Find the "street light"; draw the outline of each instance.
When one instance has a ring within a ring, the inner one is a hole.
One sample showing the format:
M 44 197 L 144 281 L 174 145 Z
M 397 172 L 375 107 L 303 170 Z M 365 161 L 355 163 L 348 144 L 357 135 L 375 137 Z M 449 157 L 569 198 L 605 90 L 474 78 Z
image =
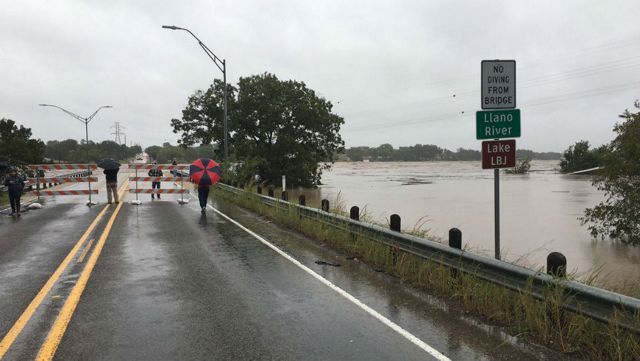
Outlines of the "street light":
M 109 105 L 102 106 L 97 109 L 94 113 L 87 117 L 82 117 L 63 108 L 55 105 L 45 104 L 39 104 L 39 106 L 48 107 L 52 107 L 57 108 L 61 110 L 71 116 L 79 120 L 85 124 L 86 145 L 87 169 L 89 172 L 89 147 L 88 128 L 88 124 L 102 108 L 113 108 Z M 92 203 L 91 190 L 91 183 L 90 178 L 88 182 L 89 194 L 89 199 L 87 205 L 90 207 L 96 203 Z
M 216 56 L 199 38 L 188 29 L 175 26 L 164 25 L 161 27 L 165 29 L 176 30 L 182 30 L 186 31 L 194 37 L 198 42 L 198 43 L 208 56 L 214 63 L 223 74 L 224 90 L 223 88 L 224 96 L 223 106 L 224 108 L 224 118 L 223 122 L 224 126 L 224 160 L 227 161 L 228 152 L 227 139 L 228 135 L 227 126 L 227 92 L 226 69 L 226 63 L 225 59 L 221 59 Z

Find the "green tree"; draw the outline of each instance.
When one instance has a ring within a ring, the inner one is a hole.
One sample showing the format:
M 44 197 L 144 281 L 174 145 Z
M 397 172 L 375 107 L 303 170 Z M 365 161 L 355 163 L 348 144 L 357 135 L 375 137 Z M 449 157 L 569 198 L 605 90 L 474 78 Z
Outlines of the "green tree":
M 173 128 L 173 132 L 180 135 L 179 144 L 186 147 L 191 146 L 197 143 L 208 144 L 215 142 L 222 145 L 224 133 L 224 128 L 223 124 L 224 118 L 223 104 L 224 94 L 224 84 L 221 80 L 216 80 L 206 91 L 198 90 L 190 96 L 186 107 L 182 112 L 182 119 L 172 119 L 171 124 Z M 227 84 L 228 98 L 228 128 L 230 131 L 234 128 L 230 121 L 235 118 L 233 115 L 235 109 L 237 89 L 230 84 Z M 223 149 L 220 145 L 217 149 Z
M 13 120 L 2 118 L 0 121 L 0 157 L 5 158 L 4 160 L 14 164 L 27 163 L 39 163 L 43 161 L 44 151 L 45 143 L 38 139 L 31 139 L 32 133 L 30 128 L 26 128 L 22 125 L 18 127 Z
M 640 244 L 640 120 L 640 102 L 636 101 L 634 105 L 639 111 L 633 114 L 627 110 L 620 116 L 624 121 L 615 125 L 613 130 L 617 134 L 615 139 L 605 147 L 602 157 L 602 163 L 603 167 L 593 181 L 594 186 L 605 192 L 605 200 L 594 207 L 585 210 L 585 215 L 582 219 L 583 224 L 589 224 L 589 230 L 594 237 L 604 237 L 608 236 L 623 242 L 636 245 Z
M 563 155 L 563 158 L 560 163 L 561 172 L 566 173 L 578 171 L 597 167 L 599 166 L 604 148 L 602 147 L 595 149 L 590 149 L 589 141 L 582 140 L 577 142 L 566 150 Z
M 154 145 L 146 148 L 145 147 L 145 152 L 153 159 L 157 159 L 158 154 L 162 147 Z
M 340 127 L 344 122 L 343 118 L 332 113 L 332 103 L 319 96 L 302 82 L 292 80 L 282 81 L 272 74 L 265 73 L 240 79 L 237 89 L 229 85 L 229 103 L 228 108 L 231 151 L 234 159 L 238 162 L 238 171 L 244 174 L 259 173 L 266 182 L 277 183 L 282 175 L 287 175 L 287 184 L 307 186 L 319 184 L 322 170 L 329 167 L 328 163 L 333 162 L 336 151 L 342 151 L 344 144 L 339 133 Z M 172 119 L 173 132 L 181 134 L 180 144 L 185 145 L 218 143 L 218 152 L 223 141 L 222 116 L 222 95 L 223 85 L 217 81 L 206 92 L 198 91 L 190 97 L 181 120 Z M 241 167 L 252 168 L 247 171 Z

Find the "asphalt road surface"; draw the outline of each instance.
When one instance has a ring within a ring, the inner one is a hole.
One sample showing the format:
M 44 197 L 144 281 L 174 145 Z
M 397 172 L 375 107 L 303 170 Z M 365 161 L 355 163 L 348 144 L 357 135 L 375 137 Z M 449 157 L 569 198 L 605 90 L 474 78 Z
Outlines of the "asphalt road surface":
M 441 301 L 403 286 L 398 280 L 373 270 L 364 264 L 346 259 L 323 245 L 281 228 L 234 206 L 213 200 L 205 216 L 201 214 L 196 200 L 189 196 L 190 204 L 178 205 L 179 195 L 166 195 L 152 203 L 149 195 L 141 195 L 142 205 L 130 205 L 131 194 L 120 204 L 106 205 L 102 181 L 96 207 L 85 207 L 86 196 L 69 196 L 46 199 L 42 209 L 28 211 L 20 219 L 1 214 L 0 222 L 0 360 L 414 360 L 558 360 L 561 356 L 539 347 L 528 345 L 460 314 L 449 311 Z M 316 264 L 318 260 L 339 263 L 340 267 Z M 129 185 L 121 181 L 123 195 Z M 149 188 L 149 184 L 139 183 L 138 188 Z M 174 188 L 179 184 L 166 184 L 165 188 Z

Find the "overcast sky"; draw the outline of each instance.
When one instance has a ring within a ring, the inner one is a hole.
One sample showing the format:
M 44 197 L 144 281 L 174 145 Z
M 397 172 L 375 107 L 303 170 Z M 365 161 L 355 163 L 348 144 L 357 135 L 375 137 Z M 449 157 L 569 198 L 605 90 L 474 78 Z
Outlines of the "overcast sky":
M 85 137 L 83 124 L 56 109 L 36 106 L 40 103 L 55 104 L 86 117 L 105 103 L 115 108 L 102 110 L 88 126 L 91 140 L 113 139 L 114 121 L 126 126 L 127 141 L 147 146 L 177 139 L 170 126 L 170 118 L 180 117 L 189 95 L 223 76 L 188 33 L 161 29 L 163 23 L 189 28 L 228 65 L 228 81 L 235 84 L 239 77 L 268 72 L 276 74 L 281 80 L 298 79 L 335 104 L 334 112 L 346 119 L 341 132 L 347 147 L 390 143 L 396 147 L 417 144 L 434 144 L 451 149 L 462 147 L 480 150 L 480 141 L 475 140 L 475 111 L 480 110 L 480 62 L 484 59 L 515 59 L 517 63 L 517 102 L 522 114 L 522 137 L 517 140 L 518 147 L 544 151 L 561 151 L 582 138 L 597 146 L 611 140 L 618 115 L 640 97 L 640 1 L 494 1 L 239 1 L 4 1 L 0 8 L 0 116 L 31 128 L 35 136 L 44 140 Z

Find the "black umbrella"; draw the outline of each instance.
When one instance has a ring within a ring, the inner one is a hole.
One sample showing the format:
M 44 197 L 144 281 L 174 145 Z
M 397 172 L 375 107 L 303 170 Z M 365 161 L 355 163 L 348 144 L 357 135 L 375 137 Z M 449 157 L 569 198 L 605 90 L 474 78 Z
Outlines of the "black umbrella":
M 106 170 L 110 170 L 119 169 L 120 167 L 120 163 L 110 158 L 104 158 L 106 159 L 102 159 L 97 162 L 97 166 Z

